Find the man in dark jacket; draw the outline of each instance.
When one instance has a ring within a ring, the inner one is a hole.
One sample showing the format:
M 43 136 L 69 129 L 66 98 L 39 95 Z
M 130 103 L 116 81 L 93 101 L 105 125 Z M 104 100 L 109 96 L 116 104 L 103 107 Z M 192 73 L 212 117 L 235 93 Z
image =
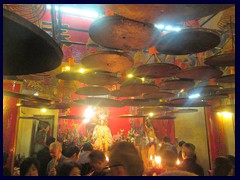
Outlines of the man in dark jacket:
M 55 138 L 53 137 L 48 137 L 46 141 L 46 146 L 41 150 L 37 153 L 37 158 L 40 164 L 40 167 L 39 176 L 47 176 L 47 166 L 49 162 L 52 158 L 50 155 L 49 149 L 49 145 L 54 142 L 55 142 Z
M 182 153 L 183 161 L 179 168 L 181 170 L 191 172 L 196 174 L 200 176 L 204 176 L 204 172 L 202 167 L 198 164 L 197 165 L 196 161 L 195 146 L 193 144 L 189 143 L 184 143 L 182 149 Z

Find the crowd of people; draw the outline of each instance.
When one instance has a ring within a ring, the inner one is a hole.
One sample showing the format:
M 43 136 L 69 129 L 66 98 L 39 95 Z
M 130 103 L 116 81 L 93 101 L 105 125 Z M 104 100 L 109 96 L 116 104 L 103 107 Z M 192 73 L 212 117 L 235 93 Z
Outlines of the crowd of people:
M 141 155 L 133 143 L 127 142 L 117 142 L 110 147 L 108 152 L 109 157 L 106 157 L 105 153 L 99 150 L 94 149 L 91 143 L 85 143 L 81 148 L 73 144 L 63 145 L 59 142 L 55 141 L 55 138 L 49 137 L 46 143 L 46 147 L 37 153 L 37 157 L 28 157 L 24 159 L 20 166 L 20 173 L 17 175 L 24 176 L 143 176 L 152 175 L 147 172 L 143 161 Z M 199 164 L 197 162 L 196 148 L 194 144 L 182 141 L 179 142 L 177 148 L 172 144 L 169 137 L 165 137 L 161 145 L 160 149 L 157 149 L 156 153 L 161 156 L 161 172 L 154 175 L 165 176 L 204 176 L 204 172 L 203 167 Z M 230 155 L 217 157 L 215 160 L 213 169 L 208 171 L 210 176 L 235 176 L 235 157 Z M 6 157 L 4 160 L 4 175 L 8 176 L 11 175 L 10 171 L 5 167 L 6 161 Z M 175 164 L 178 159 L 180 164 Z M 7 156 L 6 152 L 4 155 Z

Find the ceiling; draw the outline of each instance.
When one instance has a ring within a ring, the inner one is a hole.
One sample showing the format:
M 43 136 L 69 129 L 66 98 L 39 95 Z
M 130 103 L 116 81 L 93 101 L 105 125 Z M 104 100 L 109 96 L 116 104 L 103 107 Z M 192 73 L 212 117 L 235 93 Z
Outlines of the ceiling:
M 209 90 L 206 96 L 218 94 L 217 98 L 209 98 L 205 103 L 210 103 L 218 98 L 232 97 L 233 91 L 223 95 L 220 90 L 227 88 L 235 88 L 235 75 L 231 76 L 229 80 L 234 77 L 234 81 L 221 83 L 218 79 L 234 73 L 235 61 L 235 6 L 228 4 L 221 5 L 215 4 L 206 5 L 188 4 L 173 5 L 165 4 L 142 5 L 136 4 L 74 5 L 68 5 L 68 7 L 97 9 L 102 17 L 93 21 L 85 32 L 88 38 L 85 42 L 67 42 L 59 41 L 63 35 L 59 23 L 61 23 L 61 16 L 68 16 L 72 19 L 77 18 L 62 12 L 47 9 L 47 5 L 39 4 L 22 5 L 18 4 L 5 4 L 4 19 L 4 69 L 3 79 L 15 82 L 21 82 L 23 86 L 22 93 L 7 95 L 29 101 L 23 102 L 21 106 L 29 106 L 29 102 L 33 102 L 37 108 L 42 104 L 41 98 L 50 100 L 49 104 L 43 104 L 51 108 L 59 109 L 73 106 L 102 104 L 102 106 L 120 107 L 125 106 L 161 106 L 163 102 L 171 104 L 168 106 L 179 107 L 184 106 L 184 101 L 174 104 L 173 100 L 188 97 L 191 93 L 191 89 Z M 169 23 L 182 29 L 176 32 L 172 30 L 158 29 L 153 25 Z M 45 16 L 51 12 L 51 32 L 40 25 Z M 214 57 L 218 63 L 209 66 L 205 63 L 205 59 Z M 66 52 L 72 52 L 72 58 L 67 57 Z M 37 91 L 39 95 L 37 100 L 34 96 Z M 72 70 L 67 70 L 65 66 L 70 66 Z M 86 72 L 78 72 L 82 67 Z M 129 73 L 133 74 L 132 78 L 127 77 Z M 219 85 L 215 90 L 212 85 Z M 129 99 L 136 99 L 129 103 Z M 77 63 L 76 58 L 80 53 Z

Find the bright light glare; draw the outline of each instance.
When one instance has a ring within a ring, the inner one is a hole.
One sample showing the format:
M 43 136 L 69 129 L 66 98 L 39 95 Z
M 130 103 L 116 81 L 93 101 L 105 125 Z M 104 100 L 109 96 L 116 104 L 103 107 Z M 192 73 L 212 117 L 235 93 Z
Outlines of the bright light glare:
M 41 111 L 41 112 L 45 113 L 47 111 L 46 108 L 42 108 Z
M 106 156 L 106 160 L 108 163 L 109 159 L 108 156 Z
M 177 32 L 181 30 L 181 28 L 179 27 L 174 27 L 170 25 L 156 24 L 155 23 L 155 27 L 162 30 L 169 31 L 177 31 Z
M 161 162 L 161 157 L 159 156 L 155 156 L 155 162 L 158 164 L 162 163 Z
M 65 71 L 70 71 L 71 67 L 70 66 L 66 66 L 65 69 Z
M 177 31 L 177 32 L 181 30 L 181 29 L 182 28 L 176 27 L 171 30 L 176 31 Z
M 79 72 L 82 73 L 86 72 L 85 71 L 85 69 L 81 68 L 80 68 Z
M 83 121 L 84 124 L 85 122 L 85 124 L 89 122 L 91 120 L 89 118 L 85 118 Z
M 86 119 L 91 119 L 93 116 L 95 112 L 94 111 L 91 107 L 89 107 L 85 110 L 84 115 Z
M 157 27 L 159 29 L 164 29 L 165 26 L 161 24 L 157 25 L 154 26 Z
M 128 74 L 127 76 L 128 78 L 132 78 L 133 76 L 133 74 Z
M 149 115 L 151 117 L 153 117 L 154 113 L 150 112 Z
M 200 94 L 193 94 L 188 97 L 191 99 L 200 97 Z
M 94 18 L 98 18 L 99 16 L 100 15 L 96 12 L 91 10 L 78 9 L 76 8 L 66 7 L 60 7 L 60 10 L 63 12 L 76 15 L 79 15 L 83 17 Z M 47 5 L 47 9 L 51 9 L 51 5 Z M 55 6 L 55 10 L 57 11 L 58 10 L 58 6 Z
M 184 91 L 184 89 L 182 89 L 181 88 L 180 93 L 183 93 Z
M 36 92 L 35 91 L 34 96 L 39 96 L 39 94 L 40 93 Z
M 232 118 L 232 113 L 228 112 L 222 112 L 222 116 L 225 118 Z
M 174 29 L 173 28 L 173 27 L 168 25 L 168 27 L 167 25 L 165 29 L 169 31 Z
M 180 165 L 180 160 L 178 159 L 177 158 L 176 165 Z

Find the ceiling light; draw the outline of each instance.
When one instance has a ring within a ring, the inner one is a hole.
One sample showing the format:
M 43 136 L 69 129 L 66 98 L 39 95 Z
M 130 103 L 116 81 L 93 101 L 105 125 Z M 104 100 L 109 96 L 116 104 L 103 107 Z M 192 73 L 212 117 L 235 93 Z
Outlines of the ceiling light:
M 34 96 L 39 96 L 39 94 L 40 93 L 36 92 L 35 91 Z
M 200 96 L 199 92 L 198 94 L 191 94 L 188 98 L 192 99 L 195 98 L 199 98 Z
M 133 76 L 133 74 L 128 74 L 127 76 L 128 78 L 132 78 Z
M 164 29 L 168 31 L 173 30 L 173 27 L 168 25 L 169 26 L 164 27 L 166 28 Z

